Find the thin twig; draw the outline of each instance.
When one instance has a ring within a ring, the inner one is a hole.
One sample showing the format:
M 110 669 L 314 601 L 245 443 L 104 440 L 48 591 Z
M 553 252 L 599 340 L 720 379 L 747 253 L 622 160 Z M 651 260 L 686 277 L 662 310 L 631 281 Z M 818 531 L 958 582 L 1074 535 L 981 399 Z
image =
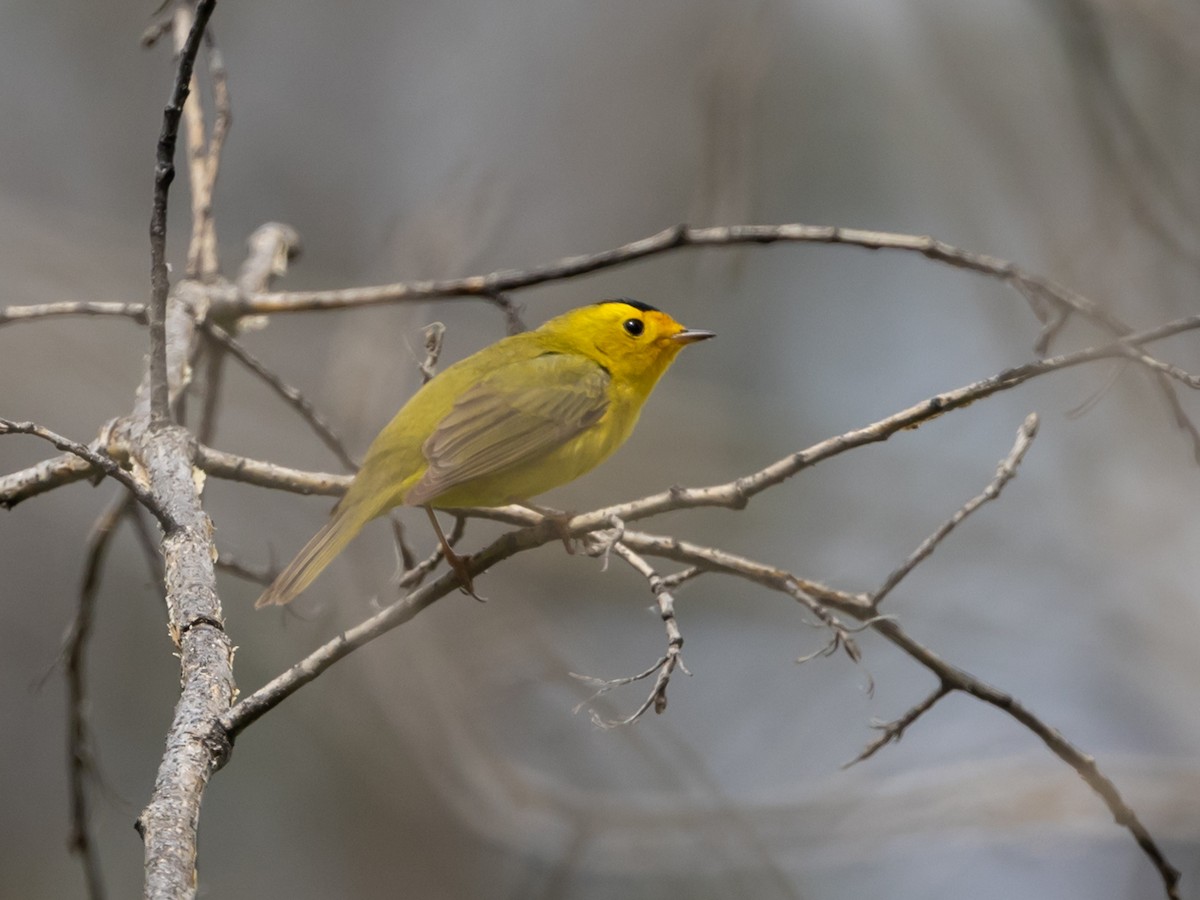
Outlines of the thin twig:
M 529 330 L 522 317 L 523 306 L 500 291 L 489 295 L 488 299 L 504 313 L 506 327 L 506 333 L 511 336 Z
M 944 683 L 940 683 L 933 692 L 898 719 L 886 723 L 878 722 L 872 723 L 872 727 L 878 729 L 881 733 L 867 745 L 859 755 L 843 764 L 841 768 L 846 769 L 868 759 L 889 743 L 899 742 L 906 729 L 940 700 L 951 692 L 950 686 Z
M 397 585 L 399 590 L 412 590 L 418 587 L 443 558 L 444 554 L 439 541 L 434 548 L 423 560 L 413 561 L 411 565 L 405 560 L 406 569 L 397 577 Z M 465 534 L 466 518 L 461 515 L 455 515 L 452 529 L 446 537 L 447 545 L 453 549 Z
M 359 464 L 349 453 L 340 437 L 302 392 L 285 382 L 223 328 L 213 322 L 204 322 L 202 327 L 215 343 L 226 350 L 246 368 L 266 384 L 291 407 L 296 410 L 310 426 L 318 437 L 350 471 L 357 471 Z
M 161 543 L 151 530 L 140 508 L 135 508 L 129 519 L 134 531 L 134 535 L 142 549 L 144 557 L 147 563 L 151 583 L 157 586 L 163 584 L 165 575 Z
M 215 438 L 221 392 L 224 379 L 224 365 L 226 357 L 226 348 L 218 342 L 210 342 L 204 349 L 204 377 L 203 400 L 199 424 L 196 430 L 197 441 L 204 444 L 211 444 Z
M 1001 491 L 1014 476 L 1037 433 L 1038 421 L 1037 413 L 1030 413 L 1018 430 L 1016 441 L 1009 453 L 999 464 L 995 476 L 979 495 L 972 498 L 922 542 L 905 561 L 890 574 L 872 597 L 872 604 L 877 608 L 882 601 L 914 568 L 930 555 L 947 535 L 960 523 L 985 503 L 998 497 Z
M 149 308 L 150 342 L 150 399 L 151 419 L 156 422 L 167 422 L 169 414 L 169 390 L 167 369 L 166 311 L 170 284 L 166 258 L 167 207 L 170 186 L 175 176 L 174 159 L 180 118 L 189 93 L 189 85 L 202 36 L 215 5 L 215 0 L 201 0 L 195 8 L 195 19 L 179 53 L 177 74 L 170 99 L 164 109 L 162 126 L 157 145 L 152 211 L 149 230 L 151 246 L 151 300 Z
M 419 366 L 419 370 L 423 384 L 427 383 L 435 376 L 437 363 L 441 353 L 446 329 L 444 324 L 440 322 L 434 322 L 424 328 L 424 342 L 426 355 L 423 361 Z
M 612 544 L 612 550 L 647 580 L 654 596 L 667 633 L 668 645 L 665 655 L 650 668 L 636 676 L 614 679 L 603 679 L 571 673 L 576 678 L 596 688 L 594 695 L 575 707 L 576 712 L 613 688 L 635 682 L 655 674 L 654 685 L 644 702 L 629 715 L 621 719 L 605 719 L 594 709 L 589 710 L 592 722 L 603 729 L 630 725 L 652 707 L 657 714 L 663 713 L 667 706 L 667 690 L 671 676 L 676 667 L 690 675 L 682 660 L 681 652 L 684 641 L 674 612 L 674 599 L 665 580 L 645 559 L 618 540 Z
M 393 533 L 393 537 L 398 560 L 396 579 L 398 580 L 402 577 L 403 573 L 411 570 L 417 566 L 418 562 L 415 552 L 407 540 L 404 525 L 399 516 L 392 514 L 389 518 Z M 438 548 L 440 552 L 440 543 Z
M 87 718 L 86 677 L 86 655 L 93 622 L 96 598 L 109 545 L 119 521 L 135 509 L 131 496 L 122 491 L 112 500 L 94 524 L 88 537 L 83 576 L 76 613 L 64 641 L 64 655 L 68 692 L 68 770 L 71 804 L 71 830 L 69 844 L 72 852 L 80 857 L 90 900 L 102 900 L 105 894 L 98 856 L 90 830 L 90 807 L 87 784 L 96 771 L 92 737 Z
M 230 552 L 221 551 L 215 563 L 216 568 L 234 576 L 254 583 L 266 586 L 272 583 L 278 574 L 277 566 L 254 567 L 243 563 Z
M 0 418 L 0 434 L 15 433 L 34 435 L 49 442 L 59 449 L 67 452 L 89 463 L 93 470 L 97 469 L 120 483 L 130 491 L 137 500 L 153 514 L 166 531 L 176 527 L 173 519 L 153 495 L 116 461 L 101 451 L 71 440 L 32 422 L 16 422 Z M 0 493 L 0 505 L 11 505 Z

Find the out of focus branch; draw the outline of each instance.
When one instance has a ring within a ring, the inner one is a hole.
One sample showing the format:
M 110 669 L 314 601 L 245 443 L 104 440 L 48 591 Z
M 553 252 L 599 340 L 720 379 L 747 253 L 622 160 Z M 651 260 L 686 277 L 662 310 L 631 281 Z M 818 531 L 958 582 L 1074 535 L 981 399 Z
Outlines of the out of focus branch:
M 1005 260 L 965 250 L 928 236 L 794 223 L 790 224 L 699 227 L 680 225 L 606 251 L 563 258 L 553 263 L 524 270 L 501 270 L 488 274 L 455 279 L 408 282 L 332 291 L 263 293 L 228 298 L 221 305 L 223 310 L 242 315 L 332 309 L 419 301 L 439 297 L 484 297 L 493 299 L 505 292 L 583 275 L 687 247 L 731 247 L 751 244 L 792 243 L 838 244 L 873 250 L 885 249 L 919 254 L 937 262 L 996 278 L 1023 288 L 1033 285 L 1041 295 L 1104 325 L 1116 335 L 1131 330 L 1093 301 Z
M 344 443 L 329 424 L 302 392 L 285 382 L 224 329 L 214 323 L 206 322 L 203 327 L 210 338 L 237 359 L 246 368 L 266 384 L 307 422 L 318 437 L 346 468 L 356 472 L 358 464 L 349 453 Z
M 129 495 L 122 493 L 117 495 L 96 521 L 89 536 L 82 583 L 76 613 L 64 641 L 64 656 L 68 690 L 68 769 L 71 804 L 71 830 L 69 846 L 80 858 L 84 871 L 89 900 L 102 900 L 105 894 L 98 856 L 91 833 L 88 782 L 96 773 L 91 732 L 88 726 L 86 693 L 86 655 L 91 634 L 96 600 L 106 555 L 114 532 L 121 519 L 135 510 Z
M 55 317 L 80 316 L 112 316 L 129 318 L 140 324 L 144 325 L 148 323 L 147 305 L 130 303 L 79 301 L 81 302 L 64 302 L 22 306 L 10 306 L 0 310 L 0 326 L 17 322 L 26 322 Z

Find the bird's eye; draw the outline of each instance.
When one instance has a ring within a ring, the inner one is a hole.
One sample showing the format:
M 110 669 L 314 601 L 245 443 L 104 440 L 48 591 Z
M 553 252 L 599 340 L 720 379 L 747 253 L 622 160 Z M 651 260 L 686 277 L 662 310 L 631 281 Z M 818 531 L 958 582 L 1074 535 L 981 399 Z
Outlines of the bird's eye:
M 623 326 L 624 330 L 631 336 L 636 337 L 640 336 L 644 330 L 644 323 L 641 319 L 635 318 L 631 318 L 624 321 Z

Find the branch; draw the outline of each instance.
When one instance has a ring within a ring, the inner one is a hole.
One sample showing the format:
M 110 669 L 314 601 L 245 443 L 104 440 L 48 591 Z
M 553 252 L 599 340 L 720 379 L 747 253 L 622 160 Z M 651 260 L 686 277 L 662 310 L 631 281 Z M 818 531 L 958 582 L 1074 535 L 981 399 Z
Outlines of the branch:
M 951 692 L 951 686 L 939 682 L 939 686 L 924 699 L 899 718 L 890 722 L 873 722 L 871 726 L 883 732 L 867 745 L 861 753 L 853 759 L 843 764 L 841 768 L 846 769 L 868 759 L 889 743 L 898 742 L 907 728 L 945 696 Z
M 309 472 L 239 456 L 200 445 L 196 447 L 195 464 L 211 476 L 306 495 L 312 494 L 334 496 L 339 496 L 345 492 L 352 480 L 352 476 Z M 0 503 L 5 495 L 0 489 Z
M 666 654 L 647 670 L 635 676 L 610 680 L 570 673 L 574 677 L 596 688 L 592 696 L 575 707 L 576 712 L 613 688 L 633 683 L 655 675 L 654 685 L 645 701 L 627 717 L 616 720 L 604 719 L 593 709 L 589 711 L 592 722 L 602 728 L 620 727 L 634 722 L 653 706 L 656 715 L 663 713 L 667 706 L 667 689 L 671 675 L 676 667 L 690 675 L 682 660 L 683 638 L 678 626 L 674 610 L 674 600 L 664 579 L 639 555 L 623 544 L 618 537 L 611 543 L 611 549 L 634 569 L 646 578 L 654 595 L 667 632 L 668 644 Z
M 195 60 L 206 25 L 215 5 L 215 0 L 200 0 L 195 9 L 195 20 L 179 54 L 177 75 L 171 97 L 165 109 L 157 149 L 151 222 L 149 230 L 151 246 L 151 302 L 149 308 L 150 340 L 150 406 L 152 421 L 166 422 L 169 415 L 169 396 L 167 368 L 166 309 L 170 285 L 166 257 L 167 204 L 170 186 L 175 176 L 174 158 L 180 118 L 187 99 Z M 184 4 L 175 15 L 192 15 Z
M 1181 873 L 1172 866 L 1136 814 L 1124 801 L 1115 785 L 1099 769 L 1093 757 L 1080 751 L 1057 730 L 1045 723 L 1018 700 L 965 671 L 950 664 L 910 637 L 892 619 L 882 618 L 871 627 L 931 671 L 949 688 L 964 692 L 1006 713 L 1031 731 L 1057 756 L 1070 766 L 1105 803 L 1117 824 L 1127 829 L 1160 874 L 1168 899 L 1179 900 L 1178 885 Z
M 16 422 L 0 418 L 0 434 L 17 433 L 34 435 L 86 462 L 90 466 L 79 477 L 86 477 L 98 470 L 119 482 L 144 506 L 154 515 L 165 530 L 170 530 L 175 524 L 172 516 L 149 490 L 141 484 L 115 460 L 101 451 L 78 443 L 31 422 Z M 0 505 L 11 508 L 20 498 L 11 501 L 5 493 L 0 493 Z M 73 475 L 79 470 L 66 466 L 49 471 L 60 472 L 69 468 Z M 15 473 L 18 477 L 24 473 Z
M 0 326 L 17 322 L 25 322 L 54 317 L 77 316 L 113 316 L 129 318 L 140 324 L 144 325 L 148 323 L 147 307 L 143 304 L 108 302 L 60 302 L 23 306 L 10 306 L 0 311 Z
M 264 686 L 241 700 L 219 719 L 216 740 L 232 740 L 245 728 L 352 651 L 411 619 L 442 597 L 459 587 L 458 572 L 450 571 L 402 597 L 358 625 L 341 633 Z M 557 523 L 530 510 L 523 511 L 538 524 L 503 534 L 478 553 L 461 558 L 472 577 L 514 555 L 560 539 L 561 531 Z
M 211 140 L 206 133 L 202 104 L 195 102 L 183 106 L 192 203 L 192 234 L 187 257 L 186 278 L 209 282 L 219 274 L 215 220 L 213 216 L 213 196 L 222 148 L 231 120 L 227 80 L 221 56 L 210 31 L 204 35 L 208 50 L 209 68 L 213 83 L 215 118 Z M 172 20 L 176 52 L 186 52 L 188 38 L 194 29 L 191 8 L 181 4 Z M 190 78 L 189 89 L 198 92 L 198 80 L 193 72 Z
M 1052 281 L 1032 274 L 1009 261 L 964 250 L 927 236 L 794 223 L 790 224 L 704 227 L 675 226 L 639 240 L 599 253 L 567 257 L 550 264 L 523 270 L 500 270 L 487 274 L 453 279 L 420 281 L 332 291 L 262 293 L 226 299 L 221 306 L 232 314 L 243 315 L 334 309 L 425 300 L 438 297 L 481 297 L 494 300 L 509 291 L 576 277 L 686 247 L 716 246 L 729 247 L 751 244 L 792 243 L 838 244 L 873 250 L 883 249 L 918 254 L 937 262 L 1005 281 L 1027 295 L 1033 293 L 1057 306 L 1079 312 L 1119 335 L 1131 330 L 1092 301 Z
M 127 429 L 134 458 L 144 467 L 153 493 L 170 505 L 175 527 L 168 529 L 162 542 L 169 627 L 180 656 L 181 690 L 150 801 L 136 822 L 144 843 L 145 898 L 189 898 L 195 896 L 197 837 L 200 803 L 209 777 L 228 753 L 228 745 L 208 742 L 196 723 L 214 721 L 229 708 L 237 691 L 232 672 L 233 644 L 225 632 L 213 565 L 212 525 L 202 507 L 192 468 L 192 443 L 185 429 L 169 425 L 171 389 L 167 324 L 169 280 L 166 262 L 167 199 L 174 172 L 174 155 L 179 122 L 200 41 L 216 0 L 199 0 L 193 24 L 179 56 L 177 76 L 159 137 L 150 232 L 152 301 L 150 307 L 151 354 L 148 375 L 148 410 L 139 402 Z M 174 363 L 182 372 L 189 362 L 192 328 L 180 328 L 189 339 L 174 347 Z M 185 314 L 189 305 L 180 297 L 173 306 Z M 180 390 L 187 381 L 186 374 L 177 380 Z
M 122 517 L 134 511 L 131 496 L 123 493 L 117 495 L 93 525 L 87 541 L 88 547 L 76 613 L 63 644 L 68 691 L 68 771 L 71 805 L 71 830 L 69 844 L 71 851 L 80 857 L 90 900 L 101 900 L 105 895 L 99 860 L 89 829 L 90 815 L 87 783 L 95 768 L 92 739 L 87 720 L 86 677 L 86 652 L 92 628 L 96 597 L 107 551 L 116 528 Z
M 1004 712 L 1032 732 L 1057 756 L 1069 765 L 1104 802 L 1117 824 L 1127 829 L 1159 872 L 1169 898 L 1178 900 L 1179 873 L 1167 860 L 1155 841 L 1111 781 L 1101 773 L 1093 758 L 1083 753 L 1055 729 L 1045 723 L 1016 699 L 946 661 L 912 638 L 892 618 L 874 615 L 868 599 L 817 585 L 805 589 L 824 604 L 858 618 L 934 674 L 947 689 L 966 693 Z M 669 537 L 648 535 L 627 531 L 621 539 L 641 552 L 719 571 L 787 592 L 787 583 L 795 577 L 786 572 L 712 548 L 696 545 Z
M 872 605 L 877 608 L 884 598 L 919 564 L 930 555 L 941 541 L 961 522 L 986 502 L 996 499 L 1006 484 L 1012 479 L 1036 435 L 1039 422 L 1036 413 L 1031 413 L 1019 428 L 1016 441 L 1011 451 L 1001 462 L 993 479 L 980 494 L 970 500 L 918 546 L 905 562 L 892 572 L 872 597 Z

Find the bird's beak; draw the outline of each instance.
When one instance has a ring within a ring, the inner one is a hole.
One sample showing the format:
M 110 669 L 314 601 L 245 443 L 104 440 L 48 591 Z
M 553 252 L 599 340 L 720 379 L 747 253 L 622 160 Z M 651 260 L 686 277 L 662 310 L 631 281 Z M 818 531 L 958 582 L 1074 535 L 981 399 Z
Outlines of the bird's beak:
M 715 333 L 710 331 L 700 330 L 686 329 L 671 336 L 671 340 L 684 345 L 704 340 L 715 337 Z

